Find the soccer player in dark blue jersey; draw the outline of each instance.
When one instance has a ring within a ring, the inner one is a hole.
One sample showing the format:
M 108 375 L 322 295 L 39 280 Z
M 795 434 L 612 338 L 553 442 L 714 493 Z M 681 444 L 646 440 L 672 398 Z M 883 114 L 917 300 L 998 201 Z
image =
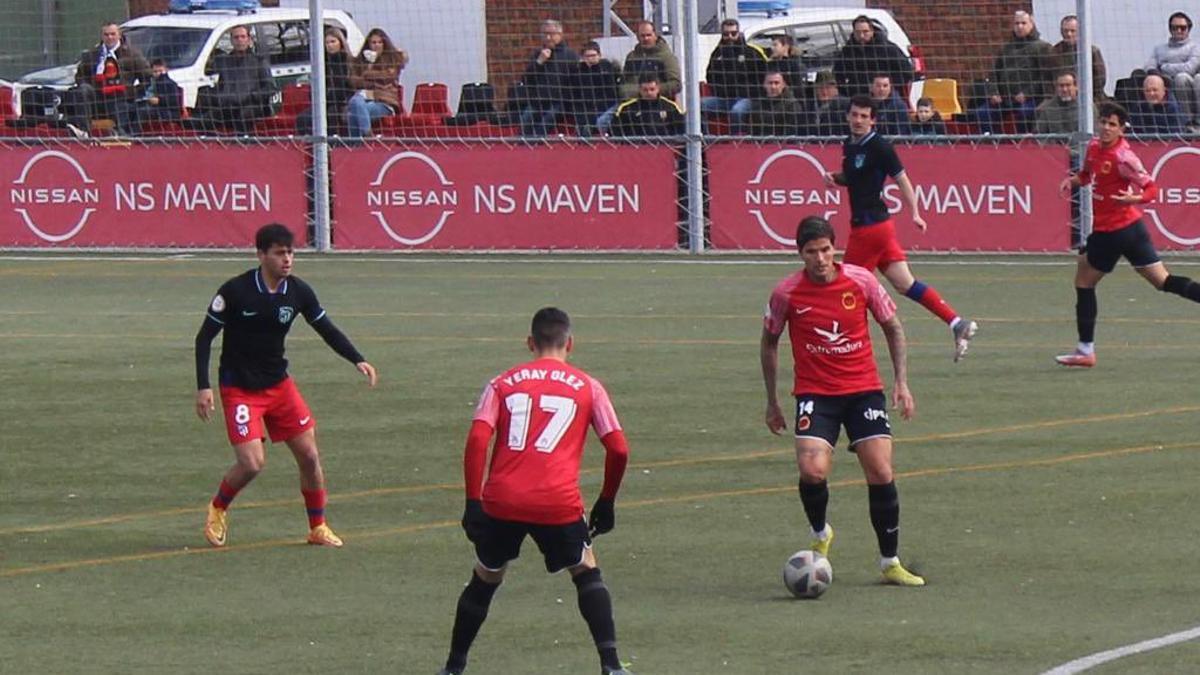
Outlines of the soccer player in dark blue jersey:
M 874 100 L 866 96 L 854 96 L 851 101 L 847 117 L 850 133 L 843 145 L 842 171 L 835 173 L 825 173 L 825 180 L 828 185 L 840 185 L 848 188 L 851 210 L 851 233 L 843 257 L 843 262 L 874 270 L 878 268 L 898 292 L 919 303 L 949 325 L 955 345 L 954 358 L 956 362 L 964 356 L 978 328 L 976 322 L 961 317 L 940 295 L 934 288 L 916 279 L 908 266 L 906 256 L 896 239 L 894 222 L 882 198 L 885 180 L 889 177 L 896 183 L 917 227 L 924 232 L 928 226 L 920 214 L 914 189 L 891 143 L 875 131 L 876 113 Z
M 309 544 L 341 547 L 343 542 L 324 521 L 326 494 L 312 414 L 288 372 L 283 343 L 296 316 L 302 316 L 335 352 L 355 365 L 373 387 L 377 380 L 376 370 L 331 321 L 310 286 L 291 274 L 294 260 L 293 235 L 284 225 L 270 224 L 258 229 L 256 243 L 259 266 L 227 281 L 212 298 L 194 344 L 197 385 L 196 414 L 208 422 L 215 405 L 208 372 L 212 339 L 224 329 L 219 370 L 220 395 L 228 435 L 237 460 L 227 472 L 208 508 L 204 533 L 211 546 L 225 546 L 227 533 L 227 509 L 237 493 L 254 479 L 265 463 L 264 431 L 275 442 L 286 442 L 299 466 L 301 489 L 309 518 Z

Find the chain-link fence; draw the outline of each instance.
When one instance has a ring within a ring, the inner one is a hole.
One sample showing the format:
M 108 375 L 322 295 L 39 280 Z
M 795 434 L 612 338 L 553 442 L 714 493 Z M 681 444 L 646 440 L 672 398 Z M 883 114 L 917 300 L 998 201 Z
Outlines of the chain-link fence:
M 644 2 L 579 1 L 543 6 L 528 0 L 320 0 L 283 0 L 268 8 L 255 2 L 208 0 L 233 9 L 197 10 L 198 0 L 135 3 L 152 14 L 96 22 L 93 35 L 77 37 L 78 59 L 0 83 L 1 247 L 225 247 L 245 245 L 253 228 L 271 219 L 290 224 L 320 249 L 591 250 L 788 251 L 795 222 L 819 212 L 848 228 L 849 204 L 843 189 L 825 185 L 824 174 L 841 166 L 850 96 L 871 98 L 877 132 L 893 139 L 930 228 L 926 235 L 901 227 L 901 242 L 912 249 L 946 251 L 1067 251 L 1087 224 L 1089 199 L 1061 199 L 1056 188 L 1089 139 L 1098 102 L 1112 100 L 1126 107 L 1130 139 L 1162 190 L 1146 214 L 1164 248 L 1190 248 L 1200 241 L 1186 212 L 1200 202 L 1195 125 L 1200 112 L 1200 48 L 1190 39 L 1191 17 L 1155 0 L 1137 5 L 1068 0 L 1011 5 L 990 0 L 803 3 L 707 1 Z M 47 9 L 30 2 L 18 9 L 15 24 L 44 35 Z M 891 183 L 883 198 L 902 224 L 911 214 Z

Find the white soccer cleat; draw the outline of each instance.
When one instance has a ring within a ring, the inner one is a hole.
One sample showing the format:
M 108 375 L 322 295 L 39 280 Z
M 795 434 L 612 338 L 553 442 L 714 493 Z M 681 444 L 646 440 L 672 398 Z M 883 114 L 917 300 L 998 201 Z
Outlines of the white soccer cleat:
M 966 354 L 968 350 L 970 341 L 975 335 L 978 329 L 977 322 L 970 320 L 962 319 L 952 331 L 955 346 L 954 359 L 956 363 L 962 359 Z

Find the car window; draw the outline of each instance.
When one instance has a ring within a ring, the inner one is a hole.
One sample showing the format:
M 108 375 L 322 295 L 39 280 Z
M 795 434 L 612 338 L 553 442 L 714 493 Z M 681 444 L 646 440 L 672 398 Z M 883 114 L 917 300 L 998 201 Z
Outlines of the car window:
M 138 26 L 125 29 L 124 35 L 128 42 L 139 50 L 150 62 L 161 57 L 169 68 L 183 68 L 195 63 L 209 35 L 209 30 L 200 28 L 145 26 Z
M 304 21 L 291 21 L 286 22 L 258 24 L 258 53 L 267 55 L 272 66 L 289 66 L 309 63 L 309 41 L 308 24 Z

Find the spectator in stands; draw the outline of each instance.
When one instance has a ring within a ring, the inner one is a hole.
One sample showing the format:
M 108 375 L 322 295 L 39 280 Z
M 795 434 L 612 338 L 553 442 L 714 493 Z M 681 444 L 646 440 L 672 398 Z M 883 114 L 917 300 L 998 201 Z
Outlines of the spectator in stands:
M 324 33 L 325 58 L 324 77 L 326 92 L 326 109 L 327 131 L 330 135 L 341 135 L 346 133 L 345 112 L 349 99 L 355 92 L 350 83 L 350 68 L 352 56 L 349 51 L 344 32 L 335 26 L 326 26 Z M 312 109 L 306 109 L 296 117 L 296 130 L 298 134 L 312 134 Z
M 370 135 L 372 122 L 377 119 L 397 114 L 402 108 L 398 82 L 401 72 L 408 62 L 408 54 L 396 47 L 386 32 L 379 28 L 373 28 L 368 34 L 358 56 L 350 63 L 349 78 L 350 87 L 357 90 L 348 100 L 346 116 L 348 136 L 359 138 Z
M 1040 104 L 1035 112 L 1035 134 L 1070 134 L 1078 130 L 1078 89 L 1074 71 L 1062 71 L 1055 79 L 1055 95 Z
M 870 89 L 870 96 L 875 103 L 876 115 L 875 130 L 884 136 L 907 135 L 912 133 L 907 105 L 894 90 L 889 75 L 881 73 L 873 77 Z
M 778 71 L 768 71 L 764 78 L 762 94 L 753 101 L 752 108 L 748 118 L 750 134 L 754 136 L 795 136 L 801 133 L 802 110 L 783 74 Z
M 784 34 L 773 37 L 770 55 L 770 61 L 767 67 L 768 72 L 778 72 L 782 74 L 789 91 L 798 99 L 804 96 L 802 89 L 806 86 L 804 65 L 801 60 L 799 51 L 795 46 L 795 42 L 792 36 Z
M 1079 24 L 1076 15 L 1066 15 L 1060 22 L 1060 34 L 1063 39 L 1052 47 L 1052 60 L 1051 64 L 1052 72 L 1058 74 L 1065 72 L 1070 72 L 1078 75 L 1079 46 L 1078 42 L 1079 32 Z M 1098 102 L 1105 100 L 1106 68 L 1104 60 L 1099 48 L 1093 44 L 1091 49 L 1092 53 L 1092 77 L 1093 99 Z
M 838 82 L 841 93 L 850 96 L 869 93 L 874 76 L 881 73 L 888 75 L 892 84 L 901 89 L 914 81 L 914 70 L 912 64 L 901 48 L 888 40 L 882 27 L 877 27 L 865 14 L 854 18 L 852 38 L 846 43 L 834 61 L 833 72 Z
M 557 124 L 559 114 L 566 112 L 571 98 L 568 89 L 569 79 L 579 60 L 579 56 L 569 48 L 564 40 L 562 24 L 558 20 L 547 19 L 541 25 L 543 43 L 533 54 L 513 96 L 520 112 L 519 121 L 522 135 L 528 137 L 543 137 Z
M 181 119 L 183 108 L 183 91 L 169 75 L 166 63 L 162 58 L 156 58 L 151 63 L 152 77 L 142 98 L 138 99 L 135 111 L 139 132 L 149 123 L 162 122 L 177 122 Z
M 1170 80 L 1176 98 L 1188 124 L 1200 124 L 1200 43 L 1190 38 L 1190 33 L 1193 23 L 1189 16 L 1183 12 L 1176 12 L 1170 16 L 1168 24 L 1170 33 L 1169 41 L 1156 47 L 1146 65 L 1146 71 L 1156 71 L 1162 75 L 1165 80 Z
M 1139 101 L 1130 115 L 1130 124 L 1133 134 L 1142 135 L 1171 135 L 1184 133 L 1186 124 L 1185 116 L 1177 102 L 1168 91 L 1165 78 L 1157 73 L 1148 73 L 1143 80 L 1143 99 Z
M 846 115 L 849 109 L 850 101 L 849 97 L 841 95 L 835 76 L 830 71 L 822 71 L 817 74 L 814 84 L 814 99 L 811 113 L 808 117 L 808 127 L 805 132 L 807 135 L 822 136 L 833 136 L 841 134 L 846 127 Z
M 1011 39 L 1004 46 L 995 61 L 986 101 L 972 112 L 983 133 L 999 133 L 1004 115 L 1012 115 L 1018 132 L 1025 133 L 1031 128 L 1037 105 L 1050 95 L 1052 84 L 1052 46 L 1042 40 L 1031 15 L 1023 10 L 1014 13 Z
M 947 135 L 947 127 L 940 114 L 934 107 L 933 101 L 927 97 L 921 97 L 917 102 L 915 114 L 911 126 L 912 135 L 941 136 Z
M 653 22 L 643 19 L 634 24 L 638 44 L 626 55 L 620 79 L 620 101 L 638 97 L 640 76 L 649 71 L 659 76 L 660 86 L 660 95 L 675 99 L 681 88 L 681 68 L 678 60 L 671 50 L 668 42 L 658 35 Z M 597 126 L 602 133 L 609 133 L 616 110 L 616 104 L 599 116 Z
M 619 103 L 618 75 L 615 67 L 610 61 L 603 59 L 599 44 L 593 41 L 585 44 L 581 50 L 581 60 L 570 74 L 569 85 L 571 111 L 579 137 L 588 138 L 595 134 L 599 121 L 599 117 Z
M 277 89 L 267 59 L 256 53 L 249 28 L 242 24 L 230 29 L 229 34 L 233 51 L 216 53 L 205 69 L 206 73 L 214 75 L 218 78 L 216 86 L 202 91 L 197 107 L 204 119 L 240 134 L 250 133 L 255 120 L 272 115 L 271 101 Z
M 108 22 L 101 26 L 101 41 L 94 47 L 83 52 L 76 68 L 75 86 L 65 97 L 64 109 L 69 123 L 75 127 L 77 135 L 85 135 L 90 132 L 92 119 L 101 118 L 112 119 L 115 133 L 122 134 L 130 133 L 134 112 L 134 100 L 140 97 L 152 78 L 150 66 L 139 50 L 123 42 L 120 28 L 116 23 Z
M 729 113 L 731 133 L 743 132 L 752 101 L 759 91 L 768 60 L 766 52 L 756 45 L 747 44 L 741 32 L 739 23 L 733 19 L 725 19 L 721 24 L 721 40 L 710 56 L 705 77 L 713 95 L 704 97 L 701 102 L 701 110 L 706 120 L 714 114 Z
M 654 73 L 648 72 L 640 75 L 638 96 L 625 101 L 620 104 L 614 117 L 613 129 L 614 135 L 625 137 L 648 137 L 681 135 L 684 130 L 684 120 L 682 110 L 674 100 L 661 95 L 661 84 Z

